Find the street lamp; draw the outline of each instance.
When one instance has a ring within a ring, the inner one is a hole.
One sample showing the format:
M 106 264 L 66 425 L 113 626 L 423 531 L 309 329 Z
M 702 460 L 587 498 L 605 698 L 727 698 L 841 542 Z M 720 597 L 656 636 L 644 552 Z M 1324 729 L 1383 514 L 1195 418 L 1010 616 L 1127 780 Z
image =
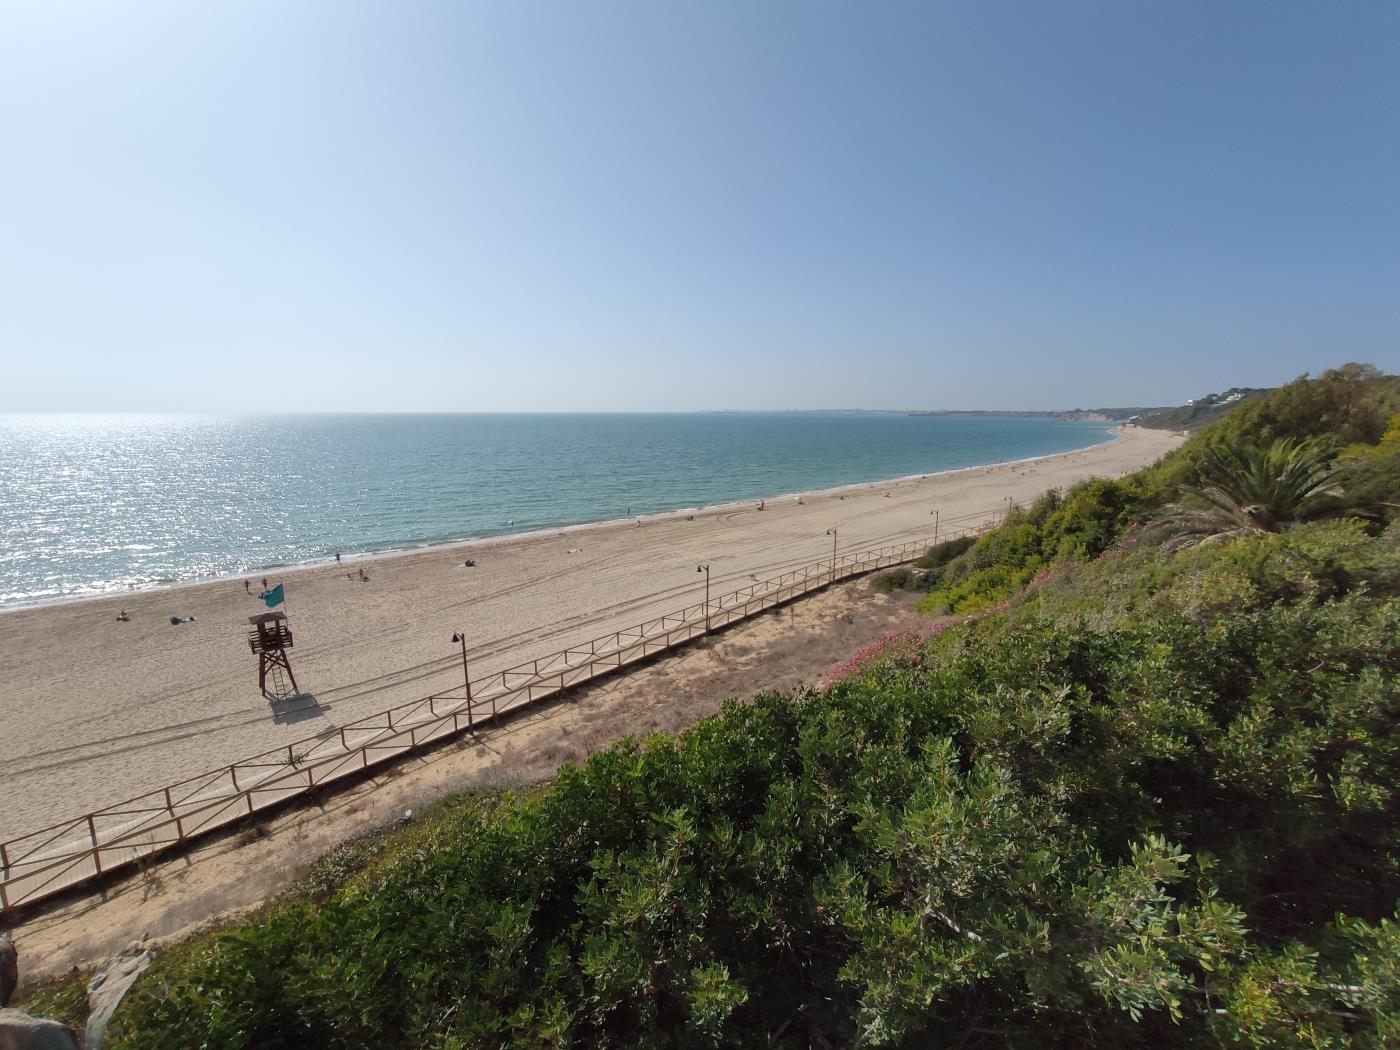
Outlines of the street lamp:
M 472 708 L 472 696 L 464 634 L 459 631 L 454 631 L 451 641 L 460 644 L 466 697 L 469 729 L 473 727 L 474 718 Z
M 938 543 L 939 527 L 940 510 L 936 509 L 929 512 L 935 517 L 934 534 L 933 543 L 935 547 Z
M 835 583 L 836 550 L 837 548 L 837 537 L 838 531 L 837 527 L 833 527 L 825 531 L 833 538 L 833 547 L 831 559 L 831 582 Z
M 1014 508 L 1014 500 L 1012 496 L 1008 496 L 1003 498 L 1007 505 L 1007 509 L 1005 513 L 1004 522 L 1009 515 L 1010 510 Z
M 710 565 L 707 563 L 697 566 L 697 573 L 703 572 L 705 576 L 705 602 L 704 606 L 705 618 L 705 632 L 708 636 L 711 630 L 710 605 Z

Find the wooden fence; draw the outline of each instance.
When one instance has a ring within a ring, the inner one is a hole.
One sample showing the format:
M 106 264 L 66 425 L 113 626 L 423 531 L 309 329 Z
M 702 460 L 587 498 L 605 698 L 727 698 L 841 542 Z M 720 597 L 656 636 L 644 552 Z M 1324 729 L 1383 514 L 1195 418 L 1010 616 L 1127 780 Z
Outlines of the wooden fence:
M 500 671 L 472 685 L 470 701 L 464 687 L 408 702 L 337 728 L 329 734 L 307 738 L 103 809 L 0 843 L 0 914 L 70 889 L 163 852 L 341 778 L 390 761 L 422 747 L 486 725 L 512 712 L 780 605 L 836 582 L 916 559 L 930 544 L 917 541 L 834 556 L 559 652 Z M 944 534 L 949 539 L 979 530 L 964 529 Z

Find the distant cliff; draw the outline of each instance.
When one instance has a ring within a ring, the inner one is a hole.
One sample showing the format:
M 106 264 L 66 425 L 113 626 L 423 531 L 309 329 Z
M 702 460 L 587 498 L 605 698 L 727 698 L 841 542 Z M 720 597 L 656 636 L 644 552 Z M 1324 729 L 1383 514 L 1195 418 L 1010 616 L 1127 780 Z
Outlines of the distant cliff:
M 1194 431 L 1219 418 L 1241 403 L 1269 392 L 1269 388 L 1232 388 L 1218 394 L 1210 394 L 1176 408 L 1155 410 L 1147 410 L 1132 421 L 1139 426 L 1156 429 L 1161 429 Z
M 909 413 L 916 416 L 995 417 L 1053 418 L 1074 421 L 1099 422 L 1130 422 L 1144 428 L 1194 431 L 1223 415 L 1242 402 L 1269 392 L 1268 388 L 1231 388 L 1221 393 L 1210 394 L 1181 406 L 1092 408 L 1088 409 L 1020 411 L 971 410 L 923 411 Z
M 1028 418 L 1051 418 L 1078 421 L 1124 421 L 1137 415 L 1170 411 L 1167 407 L 1130 407 L 1126 408 L 1100 408 L 1092 409 L 1015 411 L 1011 410 L 955 410 L 921 411 L 908 413 L 917 416 Z

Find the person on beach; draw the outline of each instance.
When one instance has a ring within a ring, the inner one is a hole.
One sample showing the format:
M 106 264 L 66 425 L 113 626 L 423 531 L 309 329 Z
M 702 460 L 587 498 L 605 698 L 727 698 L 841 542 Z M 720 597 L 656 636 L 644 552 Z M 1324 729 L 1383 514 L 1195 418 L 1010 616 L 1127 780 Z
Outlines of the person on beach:
M 341 554 L 338 550 L 335 555 L 335 559 L 338 564 L 342 562 Z
M 265 576 L 262 580 L 262 588 L 265 593 L 268 589 L 268 581 Z
M 119 622 L 129 622 L 129 617 L 127 611 L 123 609 L 119 613 L 115 619 Z
M 245 579 L 244 582 L 245 589 L 245 593 L 251 594 L 250 580 Z

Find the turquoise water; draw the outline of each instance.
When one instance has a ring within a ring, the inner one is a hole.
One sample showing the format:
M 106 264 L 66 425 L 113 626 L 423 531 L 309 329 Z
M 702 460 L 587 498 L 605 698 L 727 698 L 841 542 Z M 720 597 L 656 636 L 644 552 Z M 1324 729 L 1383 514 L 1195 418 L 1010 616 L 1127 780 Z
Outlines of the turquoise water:
M 762 497 L 1067 451 L 1107 440 L 1104 427 L 1046 419 L 921 417 L 879 413 L 715 414 L 304 415 L 227 418 L 140 415 L 0 416 L 0 606 L 114 593 L 350 554 L 387 550 Z

